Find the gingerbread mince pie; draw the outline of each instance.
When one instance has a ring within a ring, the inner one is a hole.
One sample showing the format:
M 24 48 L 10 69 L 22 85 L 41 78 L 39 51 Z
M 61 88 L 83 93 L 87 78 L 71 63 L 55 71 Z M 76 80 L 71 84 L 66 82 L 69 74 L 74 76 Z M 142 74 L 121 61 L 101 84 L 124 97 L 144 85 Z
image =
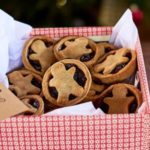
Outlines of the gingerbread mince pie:
M 100 107 L 105 113 L 112 114 L 118 114 L 129 113 L 133 113 L 137 112 L 137 111 L 140 106 L 142 102 L 142 96 L 140 91 L 132 85 L 128 84 L 124 84 L 120 83 L 118 84 L 116 84 L 112 85 L 104 91 L 101 95 L 94 103 L 94 104 L 96 108 Z
M 29 111 L 25 112 L 24 115 L 40 115 L 44 113 L 44 103 L 42 98 L 38 95 L 27 95 L 25 96 L 24 96 L 20 98 L 23 103 L 29 107 Z
M 86 96 L 89 91 L 91 84 L 91 75 L 87 67 L 81 62 L 77 60 L 71 59 L 65 59 L 63 60 L 58 62 L 52 65 L 46 72 L 43 78 L 42 86 L 42 90 L 45 97 L 49 102 L 57 106 L 67 106 L 76 104 L 82 101 Z
M 111 52 L 119 49 L 114 45 L 110 43 L 105 42 L 101 42 L 96 44 L 101 48 L 102 49 L 103 49 L 103 55 L 100 56 L 97 62 L 97 63 L 103 61 L 101 60 L 105 59 L 110 53 Z M 102 48 L 102 47 L 103 47 L 104 48 Z
M 93 101 L 98 98 L 101 94 L 107 87 L 107 85 L 103 84 L 98 81 L 94 80 L 92 80 L 91 88 L 90 89 L 84 101 L 84 102 L 89 101 Z
M 30 70 L 40 75 L 43 75 L 44 73 L 48 68 L 51 65 L 55 62 L 56 62 L 56 59 L 53 52 L 53 40 L 50 38 L 43 36 L 36 36 L 38 37 L 34 37 L 28 40 L 26 43 L 22 53 L 22 60 L 24 65 L 26 69 Z
M 94 66 L 92 72 L 92 76 L 96 77 L 97 78 L 103 83 L 108 84 L 120 82 L 126 79 L 132 75 L 135 71 L 136 67 L 136 53 L 135 51 L 124 48 L 122 48 L 116 51 L 110 52 L 108 56 L 100 62 Z
M 113 50 L 117 50 L 118 48 L 113 44 L 105 42 L 101 42 L 96 44 L 101 47 L 101 46 L 105 48 L 102 50 L 104 50 L 103 54 L 105 54 Z
M 8 75 L 9 85 L 10 83 L 9 88 L 15 95 L 19 97 L 30 94 L 40 94 L 42 90 L 41 87 L 42 89 L 42 80 L 41 76 L 38 75 L 30 71 L 26 70 L 17 70 L 19 71 L 14 71 L 8 74 L 7 77 Z
M 103 55 L 104 49 L 103 47 L 100 48 L 96 43 L 89 39 L 84 37 L 70 36 L 66 36 L 68 37 L 64 37 L 58 41 L 54 47 L 54 53 L 57 59 L 60 60 L 69 58 L 72 59 L 77 59 L 84 63 L 85 64 L 89 67 L 93 65 L 96 61 L 97 63 L 98 58 Z

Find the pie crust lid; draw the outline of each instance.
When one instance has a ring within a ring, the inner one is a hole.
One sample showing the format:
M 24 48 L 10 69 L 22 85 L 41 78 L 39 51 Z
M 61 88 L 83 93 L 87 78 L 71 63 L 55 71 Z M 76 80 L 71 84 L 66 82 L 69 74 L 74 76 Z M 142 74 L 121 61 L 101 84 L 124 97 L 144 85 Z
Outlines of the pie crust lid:
M 55 62 L 56 62 L 56 59 L 53 52 L 53 45 L 54 41 L 50 38 L 45 36 L 37 36 L 29 39 L 25 44 L 22 54 L 22 60 L 24 65 L 26 69 L 30 70 L 42 76 L 47 69 L 47 68 Z
M 101 109 L 107 113 L 113 114 L 128 113 L 133 113 L 137 112 L 138 109 L 142 103 L 142 95 L 140 91 L 135 87 L 133 85 L 120 83 L 112 85 L 109 87 L 102 93 L 98 99 L 94 101 L 94 104 L 96 108 L 100 107 Z
M 114 83 L 122 81 L 126 79 L 133 74 L 136 68 L 136 53 L 135 51 L 124 48 L 121 48 L 121 49 L 114 51 L 112 51 L 100 60 L 102 61 L 95 65 L 94 66 L 91 72 L 92 72 L 92 76 L 96 77 L 97 78 L 102 82 L 107 84 Z M 128 53 L 130 56 L 130 58 L 127 57 Z
M 15 95 L 19 97 L 29 94 L 40 94 L 42 90 L 41 89 L 42 80 L 41 76 L 38 75 L 30 71 L 26 70 L 17 70 L 12 72 L 7 75 L 10 83 L 11 83 L 9 87 L 9 89 L 13 92 L 14 92 Z
M 71 59 L 65 59 L 63 60 L 58 62 L 52 65 L 46 72 L 43 78 L 42 86 L 44 97 L 48 100 L 53 104 L 57 106 L 68 106 L 76 104 L 80 102 L 85 98 L 88 93 L 90 89 L 91 83 L 91 75 L 89 71 L 85 65 L 81 62 L 77 60 Z M 55 94 L 57 94 L 57 96 L 52 96 Z M 68 68 L 65 67 L 67 66 Z M 55 91 L 54 89 L 55 87 Z M 53 93 L 52 91 L 53 89 Z
M 24 113 L 25 115 L 29 114 L 34 115 L 40 115 L 44 113 L 44 103 L 42 98 L 38 95 L 28 95 L 21 97 L 21 101 L 31 109 L 29 111 Z
M 71 36 L 61 38 L 55 45 L 54 48 L 54 53 L 56 57 L 58 60 L 67 59 L 77 59 L 84 63 L 85 64 L 89 67 L 90 67 L 97 62 L 98 58 L 103 55 L 104 51 L 104 47 L 97 46 L 97 44 L 91 40 L 85 37 Z

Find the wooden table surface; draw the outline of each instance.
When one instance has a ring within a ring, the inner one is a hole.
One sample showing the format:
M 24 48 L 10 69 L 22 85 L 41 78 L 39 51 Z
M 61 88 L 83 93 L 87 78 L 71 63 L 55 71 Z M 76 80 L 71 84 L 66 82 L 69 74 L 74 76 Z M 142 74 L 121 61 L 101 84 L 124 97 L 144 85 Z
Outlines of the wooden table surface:
M 147 75 L 149 86 L 150 88 L 150 42 L 141 42 L 142 44 L 143 53 L 144 57 L 145 64 Z

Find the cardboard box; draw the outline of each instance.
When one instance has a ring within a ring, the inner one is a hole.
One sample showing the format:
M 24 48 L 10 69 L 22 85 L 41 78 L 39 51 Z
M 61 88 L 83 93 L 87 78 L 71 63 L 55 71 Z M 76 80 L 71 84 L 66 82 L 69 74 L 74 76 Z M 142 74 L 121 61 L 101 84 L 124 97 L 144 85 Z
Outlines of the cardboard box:
M 149 124 L 150 120 L 149 114 L 150 110 L 150 101 L 148 84 L 145 69 L 142 51 L 139 39 L 137 39 L 136 49 L 137 53 L 138 68 L 142 94 L 143 94 L 143 101 L 145 101 L 147 106 L 146 114 L 119 114 L 95 116 L 39 116 L 33 117 L 23 116 L 13 117 L 0 122 L 0 150 L 45 150 L 52 149 L 50 150 L 61 149 L 69 150 L 72 149 L 88 149 L 107 150 L 105 149 L 117 150 L 121 149 L 122 150 L 142 150 L 140 149 L 146 150 L 150 145 Z M 57 38 L 68 35 L 91 36 L 96 36 L 101 35 L 107 38 L 111 35 L 112 27 L 80 27 L 78 28 L 37 28 L 32 30 L 31 36 L 40 35 L 46 35 L 55 38 Z

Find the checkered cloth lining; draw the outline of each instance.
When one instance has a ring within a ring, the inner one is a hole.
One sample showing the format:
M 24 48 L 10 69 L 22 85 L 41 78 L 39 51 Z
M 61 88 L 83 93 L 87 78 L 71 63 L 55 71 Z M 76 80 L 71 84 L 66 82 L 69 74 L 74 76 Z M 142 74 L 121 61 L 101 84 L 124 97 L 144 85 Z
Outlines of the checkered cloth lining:
M 75 150 L 79 149 L 81 150 L 85 149 L 108 150 L 139 150 L 143 149 L 144 150 L 148 149 L 148 143 L 144 140 L 149 138 L 143 136 L 146 131 L 145 124 L 146 120 L 144 116 L 138 114 L 134 115 L 117 115 L 87 116 L 62 116 L 56 117 L 58 116 L 36 117 L 19 117 L 8 119 L 0 123 L 0 149 L 5 150 L 49 150 L 47 149 L 54 150 L 69 150 L 73 149 Z
M 4 121 L 0 122 L 0 150 L 39 150 L 43 150 L 52 149 L 50 150 L 61 149 L 67 150 L 74 149 L 82 149 L 121 150 L 142 150 L 140 149 L 147 150 L 150 145 L 150 131 L 149 133 L 150 125 L 150 115 L 134 114 L 127 114 L 123 115 L 112 115 L 90 116 L 60 116 L 26 117 L 21 116 L 10 118 Z M 78 28 L 52 28 L 34 29 L 30 36 L 39 35 L 45 35 L 50 36 L 54 38 L 58 38 L 67 35 L 78 35 L 82 36 L 103 35 L 110 35 L 112 31 L 111 27 L 82 27 Z M 149 93 L 144 64 L 142 53 L 139 41 L 137 43 L 138 59 L 138 63 L 140 75 L 141 86 L 143 95 L 143 99 L 147 102 L 148 110 L 149 113 Z

